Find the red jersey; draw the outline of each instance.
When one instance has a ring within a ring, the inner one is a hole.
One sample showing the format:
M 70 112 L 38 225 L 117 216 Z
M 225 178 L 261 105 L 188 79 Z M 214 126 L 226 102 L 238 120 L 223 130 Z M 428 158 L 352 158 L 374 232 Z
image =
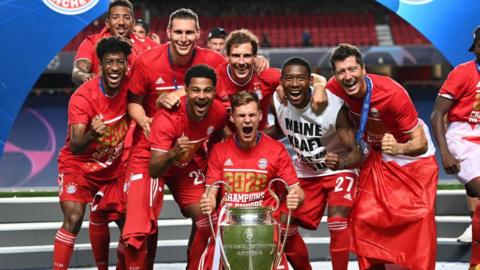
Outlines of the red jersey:
M 185 73 L 192 66 L 200 64 L 206 64 L 214 68 L 225 62 L 224 57 L 213 51 L 197 47 L 195 49 L 192 61 L 188 66 L 176 66 L 170 63 L 169 50 L 170 44 L 163 44 L 148 51 L 141 55 L 132 67 L 129 91 L 138 96 L 145 96 L 144 105 L 145 110 L 148 117 L 153 117 L 157 109 L 155 102 L 160 93 L 171 92 L 183 86 Z
M 214 100 L 205 118 L 199 121 L 195 121 L 191 120 L 188 114 L 186 97 L 182 97 L 181 102 L 182 105 L 178 110 L 172 111 L 165 109 L 160 109 L 156 114 L 152 122 L 150 137 L 151 149 L 164 152 L 168 152 L 174 145 L 177 139 L 183 135 L 189 138 L 193 145 L 192 152 L 187 155 L 184 159 L 186 164 L 181 164 L 173 165 L 166 174 L 169 175 L 177 175 L 186 172 L 190 172 L 189 167 L 193 167 L 192 162 L 196 162 L 201 168 L 205 161 L 204 156 L 200 155 L 198 151 L 206 140 L 207 140 L 213 132 L 220 131 L 224 128 L 225 124 L 226 112 L 222 104 L 218 101 Z
M 371 74 L 365 75 L 372 80 L 372 92 L 369 113 L 364 136 L 364 140 L 375 149 L 381 149 L 381 141 L 385 133 L 392 133 L 398 142 L 403 143 L 410 139 L 407 133 L 413 130 L 419 123 L 418 118 L 418 114 L 407 92 L 402 86 L 389 77 Z M 356 128 L 358 128 L 360 120 L 363 99 L 358 99 L 348 96 L 333 76 L 327 83 L 327 88 L 333 93 L 343 99 L 349 108 L 351 116 Z
M 170 65 L 169 56 L 169 44 L 164 44 L 143 53 L 135 62 L 132 67 L 129 87 L 129 91 L 138 96 L 144 96 L 144 108 L 148 117 L 153 117 L 158 109 L 155 103 L 160 93 L 175 91 L 176 88 L 183 87 L 184 76 L 186 72 L 191 66 L 201 64 L 206 64 L 214 68 L 225 62 L 224 57 L 213 51 L 197 47 L 190 65 L 182 67 Z M 137 126 L 134 132 L 133 139 L 133 144 L 135 148 L 131 154 L 148 161 L 150 157 L 150 144 L 145 137 L 140 127 Z
M 72 124 L 83 124 L 87 127 L 86 131 L 90 130 L 90 124 L 93 118 L 98 115 L 103 115 L 103 122 L 107 125 L 107 129 L 104 135 L 94 140 L 83 153 L 74 155 L 70 150 L 70 131 L 67 132 L 66 142 L 64 147 L 60 151 L 58 160 L 60 172 L 71 171 L 77 172 L 81 171 L 87 178 L 95 180 L 111 180 L 119 175 L 122 168 L 121 157 L 124 141 L 129 126 L 126 113 L 127 91 L 127 87 L 128 83 L 125 81 L 121 84 L 119 92 L 113 97 L 109 97 L 104 94 L 101 84 L 101 77 L 97 77 L 80 86 L 71 97 L 68 108 L 68 121 L 69 131 Z
M 74 61 L 81 59 L 87 59 L 92 64 L 91 69 L 91 73 L 99 74 L 100 70 L 100 62 L 96 54 L 96 47 L 98 43 L 101 39 L 112 36 L 108 28 L 104 27 L 100 33 L 88 36 L 80 45 L 74 58 Z M 130 32 L 130 42 L 132 46 L 132 51 L 128 58 L 128 63 L 130 67 L 139 54 L 153 47 L 158 46 L 154 41 L 147 37 L 143 43 L 140 39 Z
M 208 165 L 206 185 L 212 185 L 215 181 L 224 180 L 228 182 L 233 189 L 229 194 L 226 201 L 230 206 L 255 206 L 271 203 L 271 199 L 268 189 L 268 185 L 271 180 L 275 178 L 281 178 L 287 182 L 289 186 L 297 184 L 298 180 L 290 158 L 283 144 L 273 139 L 262 133 L 259 133 L 259 139 L 257 144 L 254 148 L 246 150 L 239 148 L 236 142 L 236 136 L 232 136 L 225 142 L 216 144 L 211 151 L 208 161 Z
M 448 122 L 469 122 L 473 124 L 480 123 L 480 111 L 473 110 L 473 103 L 476 101 L 475 96 L 480 93 L 480 70 L 477 69 L 476 61 L 474 60 L 462 64 L 453 69 L 439 91 L 439 95 L 455 101 L 455 103 L 448 113 Z
M 272 96 L 280 82 L 281 73 L 278 69 L 272 68 L 267 69 L 259 74 L 254 72 L 251 79 L 245 84 L 241 85 L 235 82 L 231 77 L 228 71 L 231 66 L 227 63 L 220 66 L 216 69 L 217 76 L 216 93 L 216 98 L 222 102 L 229 111 L 230 109 L 230 99 L 237 91 L 245 90 L 254 93 L 258 96 L 263 115 L 262 121 L 260 122 L 259 129 L 265 128 L 268 124 L 268 117 L 269 107 Z

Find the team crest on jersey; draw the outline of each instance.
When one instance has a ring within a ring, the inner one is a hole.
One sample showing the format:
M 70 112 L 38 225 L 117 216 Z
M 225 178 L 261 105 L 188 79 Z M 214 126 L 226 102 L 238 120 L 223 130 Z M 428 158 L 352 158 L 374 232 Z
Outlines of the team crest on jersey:
M 262 158 L 260 159 L 259 159 L 257 164 L 260 169 L 266 169 L 268 165 L 268 163 L 267 159 L 263 158 Z
M 67 184 L 65 189 L 67 193 L 68 194 L 72 194 L 76 192 L 77 190 L 77 184 L 73 183 L 68 183 L 70 184 Z
M 54 0 L 43 0 L 43 3 L 48 7 L 54 11 L 65 15 L 77 15 L 85 12 L 89 10 L 95 6 L 99 1 L 100 0 L 80 0 L 76 1 Z
M 207 135 L 211 135 L 212 134 L 214 130 L 214 126 L 209 126 L 207 129 Z
M 380 115 L 379 112 L 377 108 L 372 108 L 370 111 L 370 112 L 372 116 L 372 117 L 379 118 Z

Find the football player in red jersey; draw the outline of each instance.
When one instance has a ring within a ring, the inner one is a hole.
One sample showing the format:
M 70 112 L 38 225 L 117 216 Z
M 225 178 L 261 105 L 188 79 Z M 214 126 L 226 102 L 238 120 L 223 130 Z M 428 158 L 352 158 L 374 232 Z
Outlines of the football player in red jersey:
M 276 203 L 267 190 L 270 182 L 275 178 L 282 178 L 291 188 L 286 197 L 286 208 L 296 210 L 303 201 L 303 191 L 298 184 L 298 180 L 290 158 L 283 144 L 271 138 L 258 130 L 261 119 L 263 117 L 258 98 L 255 94 L 244 91 L 240 91 L 233 96 L 231 103 L 232 111 L 231 120 L 235 125 L 236 133 L 224 142 L 214 145 L 209 157 L 206 185 L 212 187 L 209 194 L 205 193 L 202 197 L 200 204 L 203 214 L 212 214 L 216 207 L 216 200 L 219 187 L 213 185 L 215 181 L 226 180 L 234 190 L 230 192 L 225 202 L 229 206 L 235 207 L 250 206 L 272 206 Z M 202 258 L 202 269 L 212 269 L 216 267 L 214 247 L 214 242 L 207 249 L 205 254 Z M 281 263 L 282 270 L 288 267 L 284 257 Z
M 63 224 L 55 236 L 53 269 L 67 269 L 73 249 L 76 236 L 80 229 L 82 224 L 86 204 L 93 201 L 91 208 L 89 232 L 93 251 L 98 269 L 108 269 L 109 234 L 108 223 L 115 220 L 121 228 L 124 213 L 123 192 L 124 167 L 121 157 L 124 141 L 128 128 L 128 124 L 126 112 L 127 83 L 126 79 L 127 65 L 127 58 L 131 51 L 131 46 L 120 38 L 112 37 L 103 40 L 98 43 L 96 52 L 101 66 L 101 76 L 97 76 L 77 89 L 70 99 L 68 110 L 68 131 L 65 145 L 60 151 L 58 160 L 59 166 L 60 203 L 64 216 Z
M 443 167 L 446 173 L 455 175 L 460 182 L 465 185 L 468 194 L 473 197 L 480 197 L 480 172 L 479 168 L 480 154 L 480 52 L 480 26 L 474 30 L 474 38 L 469 51 L 474 53 L 476 59 L 459 65 L 452 70 L 440 90 L 436 100 L 431 118 L 434 135 L 440 150 Z M 470 269 L 480 269 L 480 209 L 475 199 L 475 205 L 472 223 L 471 239 L 472 245 L 472 255 L 470 261 Z M 449 129 L 445 130 L 444 118 L 447 115 Z
M 427 270 L 435 268 L 436 246 L 435 203 L 438 171 L 438 167 L 434 156 L 435 150 L 426 124 L 421 120 L 406 90 L 389 77 L 366 73 L 362 56 L 357 47 L 347 44 L 341 44 L 335 48 L 330 58 L 330 62 L 334 75 L 327 84 L 327 89 L 345 101 L 350 111 L 350 116 L 358 129 L 357 142 L 362 138 L 368 145 L 368 153 L 359 177 L 358 196 L 351 214 L 353 249 L 357 253 L 360 269 L 383 269 L 388 264 L 394 264 L 411 269 Z M 406 243 L 405 239 L 417 239 Z

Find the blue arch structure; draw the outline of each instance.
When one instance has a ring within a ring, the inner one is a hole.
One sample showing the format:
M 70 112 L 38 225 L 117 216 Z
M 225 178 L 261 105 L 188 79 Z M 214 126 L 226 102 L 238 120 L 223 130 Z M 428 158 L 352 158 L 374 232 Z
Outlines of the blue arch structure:
M 83 13 L 71 15 L 72 11 L 61 13 L 49 7 L 54 3 L 64 2 L 56 0 L 0 0 L 0 138 L 0 157 L 3 152 L 6 141 L 18 113 L 28 93 L 51 59 L 83 28 L 106 11 L 108 7 L 108 0 L 91 0 L 75 1 L 88 3 L 88 8 L 78 9 Z M 472 29 L 479 24 L 478 15 L 480 11 L 480 0 L 458 0 L 454 1 L 436 0 L 376 0 L 381 4 L 387 7 L 405 19 L 416 28 L 438 48 L 454 66 L 473 57 L 467 52 L 472 40 Z
M 446 58 L 450 63 L 454 66 L 474 58 L 468 50 L 472 42 L 474 28 L 480 25 L 480 21 L 479 17 L 480 11 L 480 1 L 476 0 L 457 0 L 453 1 L 437 0 L 378 0 L 376 1 L 385 6 L 407 21 L 428 39 Z
M 49 7 L 63 1 L 53 0 L 0 0 L 0 136 L 0 157 L 3 152 L 6 141 L 16 117 L 32 87 L 53 57 L 80 31 L 94 20 L 107 11 L 109 0 L 90 0 L 76 1 L 77 3 L 87 3 L 81 8 L 64 8 L 62 13 L 62 6 L 55 10 Z M 65 1 L 63 2 L 76 3 L 73 1 Z M 63 14 L 64 13 L 79 13 L 77 14 Z

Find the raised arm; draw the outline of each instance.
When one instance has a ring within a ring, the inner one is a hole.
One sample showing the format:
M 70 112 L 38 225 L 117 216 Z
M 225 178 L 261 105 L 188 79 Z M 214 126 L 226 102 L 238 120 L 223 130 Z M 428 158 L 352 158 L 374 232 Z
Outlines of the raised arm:
M 99 137 L 105 132 L 106 126 L 102 121 L 101 116 L 95 116 L 91 123 L 90 129 L 86 132 L 87 126 L 84 124 L 72 124 L 70 127 L 70 150 L 74 155 L 83 153 L 88 147 L 92 141 Z
M 95 76 L 95 74 L 91 72 L 92 66 L 91 62 L 87 59 L 82 58 L 76 60 L 73 65 L 72 78 L 72 82 L 77 86 L 78 86 L 91 79 Z

